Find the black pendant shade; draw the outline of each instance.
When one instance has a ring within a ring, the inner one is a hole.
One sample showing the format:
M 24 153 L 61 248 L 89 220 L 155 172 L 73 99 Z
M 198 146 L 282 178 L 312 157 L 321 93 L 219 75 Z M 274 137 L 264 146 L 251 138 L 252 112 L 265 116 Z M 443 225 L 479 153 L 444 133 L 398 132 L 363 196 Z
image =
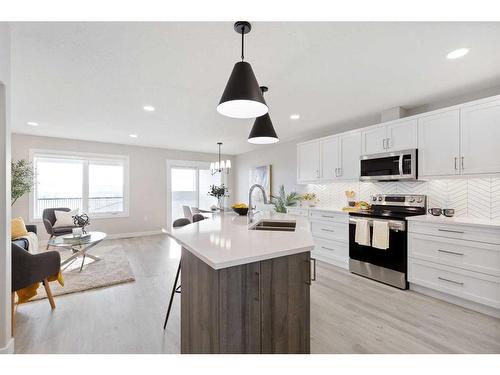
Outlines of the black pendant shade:
M 264 114 L 266 115 L 261 116 L 256 119 L 249 135 L 248 142 L 255 144 L 267 144 L 279 142 L 279 139 L 276 133 L 274 128 L 270 117 L 268 113 Z
M 252 68 L 250 64 L 244 61 L 244 35 L 250 32 L 251 28 L 251 24 L 246 21 L 239 21 L 234 24 L 234 30 L 241 35 L 241 61 L 235 64 L 217 108 L 218 112 L 223 115 L 234 118 L 255 118 L 263 115 L 269 111 Z
M 250 64 L 246 62 L 242 61 L 235 64 L 220 101 L 217 107 L 217 111 L 223 115 L 234 118 L 254 118 L 262 115 L 268 112 L 268 108 L 265 101 L 260 88 Z
M 279 142 L 279 139 L 276 133 L 270 117 L 269 112 L 256 119 L 249 135 L 248 142 L 255 144 L 269 144 Z M 260 89 L 262 94 L 269 89 L 263 85 Z

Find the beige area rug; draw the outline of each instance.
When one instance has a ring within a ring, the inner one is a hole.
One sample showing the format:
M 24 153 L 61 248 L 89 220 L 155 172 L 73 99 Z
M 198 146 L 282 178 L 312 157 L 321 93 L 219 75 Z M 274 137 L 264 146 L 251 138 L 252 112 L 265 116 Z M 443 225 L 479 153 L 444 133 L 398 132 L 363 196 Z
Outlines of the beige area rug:
M 69 266 L 63 270 L 63 274 L 65 286 L 63 288 L 57 281 L 49 283 L 53 294 L 56 296 L 109 286 L 134 281 L 135 279 L 127 257 L 125 253 L 120 247 L 101 243 L 89 250 L 90 254 L 97 256 L 102 259 L 96 262 L 87 256 L 81 273 L 80 268 L 83 259 L 80 257 Z M 46 298 L 46 294 L 42 284 L 38 290 L 38 295 L 31 299 L 30 301 Z M 69 250 L 60 250 L 62 261 L 70 257 L 73 253 Z

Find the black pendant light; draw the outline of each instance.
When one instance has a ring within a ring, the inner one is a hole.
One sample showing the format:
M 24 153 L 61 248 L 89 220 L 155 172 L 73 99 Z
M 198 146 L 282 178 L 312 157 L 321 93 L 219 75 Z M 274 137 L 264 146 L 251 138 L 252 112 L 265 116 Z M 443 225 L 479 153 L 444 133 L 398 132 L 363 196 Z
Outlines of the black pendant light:
M 244 35 L 250 32 L 251 28 L 251 23 L 244 21 L 239 21 L 234 24 L 234 30 L 241 35 L 241 61 L 235 64 L 219 103 L 216 110 L 223 115 L 234 118 L 253 118 L 261 116 L 268 112 L 268 108 L 262 94 L 252 68 L 250 64 L 244 61 Z
M 279 139 L 276 133 L 271 120 L 268 112 L 266 114 L 257 118 L 256 119 L 249 135 L 248 142 L 255 144 L 269 144 L 279 142 Z M 268 88 L 264 86 L 260 87 L 262 93 L 268 92 Z

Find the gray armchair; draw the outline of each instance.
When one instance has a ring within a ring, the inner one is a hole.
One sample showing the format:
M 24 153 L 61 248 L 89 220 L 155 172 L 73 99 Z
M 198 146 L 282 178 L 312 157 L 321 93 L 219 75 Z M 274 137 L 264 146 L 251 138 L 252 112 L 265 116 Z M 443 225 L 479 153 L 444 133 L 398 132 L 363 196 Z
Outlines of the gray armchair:
M 12 272 L 12 333 L 14 336 L 15 322 L 15 318 L 14 293 L 19 290 L 29 286 L 38 282 L 42 282 L 45 288 L 48 300 L 52 309 L 55 309 L 55 303 L 49 285 L 48 278 L 52 276 L 57 275 L 60 269 L 60 254 L 56 251 L 50 251 L 37 254 L 30 254 L 28 251 L 12 242 L 11 246 Z
M 50 238 L 57 236 L 68 234 L 72 233 L 72 229 L 77 226 L 72 226 L 60 227 L 54 228 L 53 226 L 56 221 L 56 217 L 54 211 L 61 211 L 68 212 L 72 210 L 69 208 L 48 208 L 43 210 L 42 216 L 43 222 L 47 232 L 50 236 Z M 47 245 L 48 250 L 49 245 Z

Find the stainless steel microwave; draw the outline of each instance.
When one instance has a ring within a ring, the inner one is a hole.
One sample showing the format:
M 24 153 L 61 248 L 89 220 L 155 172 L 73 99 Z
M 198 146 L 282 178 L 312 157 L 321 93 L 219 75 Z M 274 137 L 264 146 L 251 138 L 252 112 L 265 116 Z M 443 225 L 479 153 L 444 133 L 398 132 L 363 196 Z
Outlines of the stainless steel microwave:
M 395 180 L 417 180 L 417 149 L 409 149 L 411 150 L 406 150 L 370 155 L 363 155 L 360 159 L 360 181 L 376 180 L 378 181 Z

